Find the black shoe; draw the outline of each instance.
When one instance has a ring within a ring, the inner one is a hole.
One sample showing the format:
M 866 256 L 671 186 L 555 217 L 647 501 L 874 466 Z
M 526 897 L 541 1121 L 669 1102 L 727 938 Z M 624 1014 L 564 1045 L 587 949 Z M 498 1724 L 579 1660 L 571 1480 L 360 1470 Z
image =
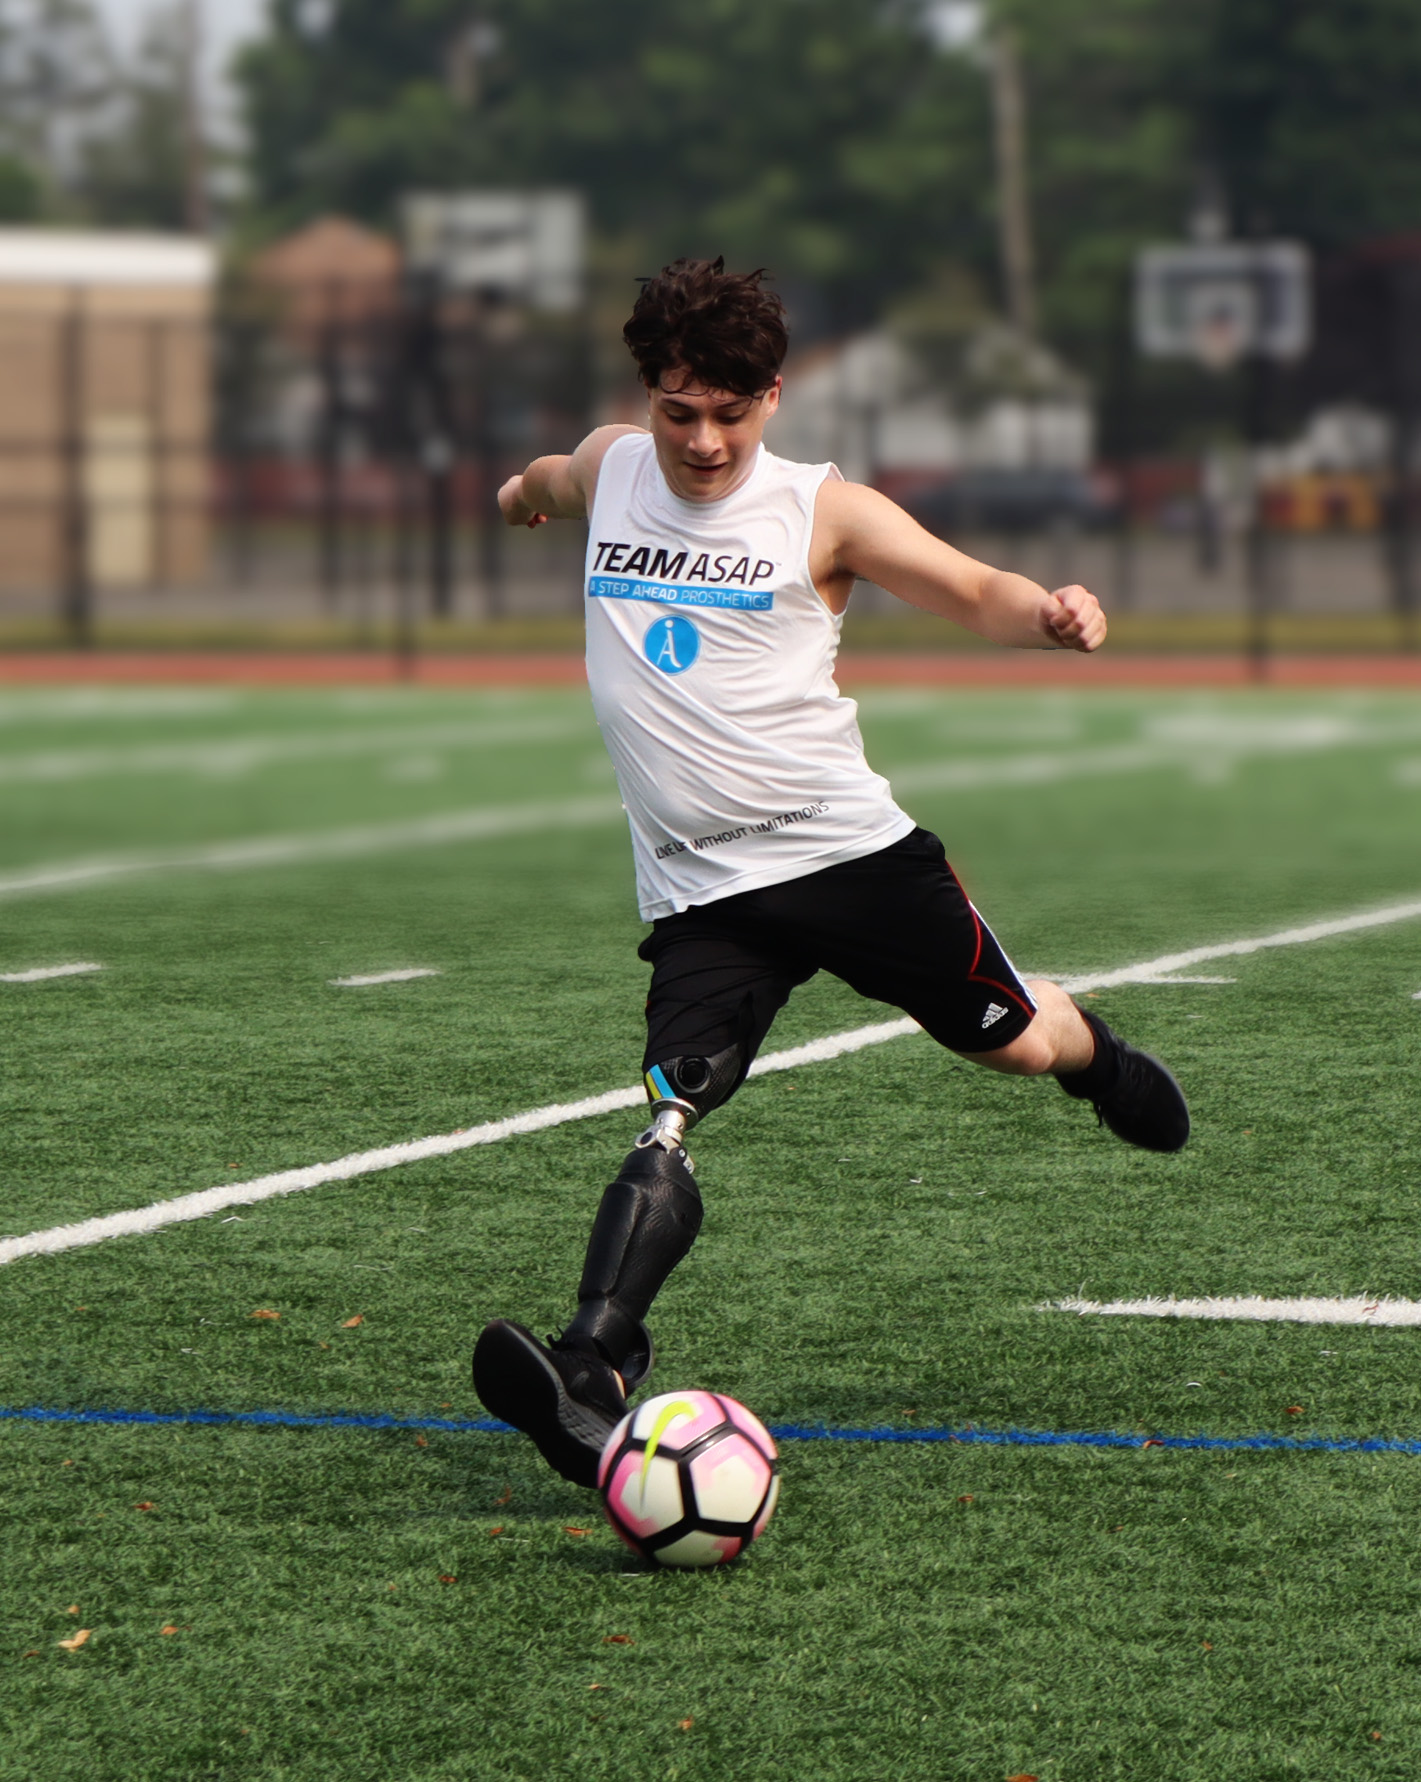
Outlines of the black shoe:
M 1122 1041 L 1097 1015 L 1080 1010 L 1096 1041 L 1095 1057 L 1085 1071 L 1057 1077 L 1061 1087 L 1069 1096 L 1091 1100 L 1100 1122 L 1132 1145 L 1163 1152 L 1179 1151 L 1189 1138 L 1190 1120 L 1187 1105 L 1175 1078 L 1161 1062 Z
M 628 1409 L 620 1378 L 604 1359 L 578 1350 L 544 1346 L 524 1327 L 507 1320 L 495 1320 L 482 1331 L 473 1355 L 473 1383 L 480 1400 L 490 1413 L 529 1435 L 550 1465 L 563 1477 L 587 1488 L 595 1488 L 598 1461 L 612 1431 Z

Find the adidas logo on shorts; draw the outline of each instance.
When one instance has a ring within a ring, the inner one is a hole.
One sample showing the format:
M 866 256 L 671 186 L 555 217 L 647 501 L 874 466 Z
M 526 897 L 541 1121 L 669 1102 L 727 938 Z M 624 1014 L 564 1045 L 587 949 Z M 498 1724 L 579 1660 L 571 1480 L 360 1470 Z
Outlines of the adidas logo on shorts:
M 1006 1007 L 993 1002 L 989 1004 L 981 1022 L 981 1026 L 983 1030 L 991 1026 L 1010 1012 Z

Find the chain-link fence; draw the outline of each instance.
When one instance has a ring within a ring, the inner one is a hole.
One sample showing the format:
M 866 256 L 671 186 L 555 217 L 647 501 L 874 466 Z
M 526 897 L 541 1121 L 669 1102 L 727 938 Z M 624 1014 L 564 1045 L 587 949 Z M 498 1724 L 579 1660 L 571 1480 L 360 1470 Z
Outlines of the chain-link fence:
M 271 292 L 231 286 L 210 306 L 118 291 L 0 291 L 0 613 L 9 638 L 132 634 L 383 642 L 433 627 L 574 616 L 579 610 L 582 528 L 552 526 L 514 535 L 497 518 L 496 489 L 534 455 L 572 449 L 596 411 L 593 340 L 585 317 L 542 318 L 406 280 Z M 1411 457 L 1382 445 L 1376 473 L 1297 473 L 1280 460 L 1260 483 L 1258 457 L 1217 451 L 1197 462 L 1120 461 L 1080 471 L 964 472 L 927 481 L 878 474 L 870 454 L 849 472 L 879 481 L 929 526 L 970 552 L 1055 585 L 1082 579 L 1130 621 L 1190 620 L 1177 642 L 1328 642 L 1307 625 L 1336 620 L 1354 646 L 1415 647 L 1418 514 Z M 901 616 L 900 604 L 865 588 L 850 625 Z M 796 456 L 831 456 L 828 440 L 796 442 Z M 797 403 L 793 359 L 785 406 Z
M 576 609 L 580 541 L 549 528 L 511 553 L 495 502 L 501 480 L 536 454 L 570 450 L 590 425 L 590 351 L 584 326 L 535 323 L 512 310 L 442 299 L 433 287 L 313 291 L 279 308 L 252 291 L 227 292 L 213 314 L 167 314 L 125 306 L 112 294 L 6 295 L 0 316 L 0 616 L 61 622 L 81 642 L 106 619 L 229 615 L 246 624 L 342 618 L 373 631 L 420 620 L 533 615 Z

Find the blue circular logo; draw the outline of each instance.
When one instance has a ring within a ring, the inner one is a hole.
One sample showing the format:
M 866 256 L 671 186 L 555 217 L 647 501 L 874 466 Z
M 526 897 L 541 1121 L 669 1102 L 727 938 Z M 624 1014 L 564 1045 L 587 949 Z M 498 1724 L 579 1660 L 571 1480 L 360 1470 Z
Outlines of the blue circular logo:
M 672 675 L 682 673 L 696 661 L 700 648 L 700 634 L 692 621 L 678 614 L 657 618 L 645 634 L 644 652 L 651 665 L 664 673 Z

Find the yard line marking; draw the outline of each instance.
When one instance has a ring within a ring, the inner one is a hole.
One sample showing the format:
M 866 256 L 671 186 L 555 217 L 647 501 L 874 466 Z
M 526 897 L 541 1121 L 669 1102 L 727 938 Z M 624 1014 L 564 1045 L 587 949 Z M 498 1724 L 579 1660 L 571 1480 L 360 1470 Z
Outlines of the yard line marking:
M 0 783 L 54 782 L 114 775 L 173 772 L 215 774 L 240 773 L 276 762 L 348 758 L 363 755 L 436 748 L 462 748 L 562 740 L 590 732 L 589 718 L 567 716 L 448 722 L 389 728 L 368 725 L 344 730 L 247 735 L 223 739 L 132 746 L 123 748 L 58 749 L 0 756 Z
M 1070 779 L 1188 765 L 1178 749 L 1154 744 L 1126 744 L 1117 746 L 1013 755 L 984 760 L 950 760 L 884 769 L 895 791 L 954 791 L 1009 785 L 1036 785 Z
M 1139 964 L 1093 973 L 1059 978 L 1060 987 L 1072 995 L 1090 990 L 1160 981 L 1162 975 L 1220 958 L 1247 956 L 1266 949 L 1303 944 L 1421 918 L 1421 899 L 1325 920 L 1255 938 L 1217 944 L 1162 956 Z
M 22 984 L 97 972 L 105 969 L 101 964 L 93 962 L 78 962 L 57 966 L 37 968 L 18 972 L 0 973 L 0 983 Z
M 1075 1297 L 1047 1303 L 1037 1309 L 1073 1312 L 1083 1316 L 1137 1316 L 1158 1318 L 1284 1322 L 1312 1324 L 1421 1327 L 1421 1302 L 1358 1294 L 1351 1297 L 1266 1298 L 1262 1297 L 1148 1298 L 1101 1303 Z
M 315 835 L 252 838 L 189 849 L 157 850 L 102 859 L 44 864 L 0 877 L 0 896 L 41 893 L 149 873 L 182 870 L 226 870 L 293 864 L 422 846 L 437 845 L 613 820 L 622 806 L 608 797 L 507 809 L 499 807 L 442 813 L 415 820 L 339 830 Z M 889 769 L 899 789 L 953 791 L 1000 785 L 1033 785 L 1092 774 L 1136 771 L 1152 767 L 1198 767 L 1201 744 L 1182 753 L 1177 746 L 1132 744 L 1105 748 L 1021 755 L 984 761 L 925 762 Z M 295 747 L 298 739 L 257 738 L 245 745 L 221 744 L 191 747 L 137 749 L 123 757 L 190 766 L 198 757 L 229 768 L 244 759 L 241 748 Z M 1230 743 L 1222 751 L 1229 755 L 1290 753 L 1333 746 L 1340 740 L 1333 729 L 1318 728 Z M 393 732 L 380 735 L 363 730 L 309 739 L 310 751 L 351 752 L 387 749 Z M 581 727 L 569 719 L 529 719 L 529 734 L 571 734 Z M 1379 743 L 1380 733 L 1343 731 L 1340 741 Z M 462 726 L 465 737 L 476 731 L 511 733 L 514 725 Z M 421 733 L 426 741 L 457 727 L 429 727 Z M 97 762 L 105 752 L 89 751 L 85 758 Z M 0 780 L 6 765 L 0 757 Z
M 1151 1435 L 1113 1430 L 1050 1431 L 1014 1427 L 1002 1428 L 930 1426 L 908 1428 L 886 1425 L 851 1427 L 816 1424 L 770 1424 L 770 1435 L 781 1441 L 836 1441 L 880 1444 L 1075 1447 L 1138 1451 L 1147 1447 L 1179 1451 L 1381 1453 L 1421 1455 L 1421 1440 L 1375 1437 L 1312 1437 L 1261 1433 L 1242 1437 Z M 197 1426 L 386 1431 L 423 1431 L 454 1434 L 514 1434 L 513 1427 L 497 1419 L 413 1417 L 384 1412 L 304 1413 L 281 1409 L 230 1411 L 196 1408 L 185 1411 L 163 1412 L 107 1407 L 79 1409 L 40 1406 L 0 1407 L 0 1420 L 38 1423 L 134 1426 Z
M 140 1208 L 0 1240 L 0 1266 L 28 1255 L 62 1251 L 202 1217 L 231 1206 L 258 1201 L 485 1144 L 644 1103 L 644 1089 L 639 1085 L 569 1103 L 554 1104 L 470 1129 L 353 1154 L 333 1162 L 278 1173 L 240 1183 L 227 1184 Z M 1169 956 L 1095 976 L 1062 980 L 1067 989 L 1153 981 L 1161 972 L 1215 957 L 1254 952 L 1265 947 L 1298 944 L 1421 916 L 1421 900 L 1257 938 Z M 920 1031 L 914 1020 L 902 1018 L 828 1036 L 757 1060 L 748 1074 L 758 1076 L 827 1060 Z
M 1165 985 L 1177 984 L 1182 985 L 1229 985 L 1238 983 L 1237 978 L 1223 976 L 1179 975 L 1162 973 L 1136 979 L 1141 983 Z
M 245 702 L 238 692 L 228 689 L 107 688 L 92 686 L 45 693 L 23 692 L 8 688 L 0 692 L 0 725 L 44 720 L 180 717 L 231 710 Z
M 280 1172 L 238 1183 L 229 1183 L 139 1208 L 0 1240 L 0 1266 L 29 1255 L 48 1254 L 201 1218 L 237 1205 L 250 1204 L 409 1163 L 453 1153 L 607 1113 L 646 1105 L 645 1087 L 638 1084 L 569 1103 L 554 1104 L 468 1129 L 353 1154 L 331 1162 Z M 818 1062 L 918 1031 L 916 1022 L 902 1019 L 831 1036 L 757 1060 L 750 1074 L 760 1075 Z
M 953 791 L 1008 785 L 1042 785 L 1069 779 L 1178 768 L 1193 774 L 1253 757 L 1284 757 L 1351 747 L 1385 747 L 1416 739 L 1415 724 L 1368 725 L 1340 719 L 1322 718 L 1282 724 L 1226 727 L 1212 720 L 1196 734 L 1192 729 L 1157 725 L 1153 740 L 1071 750 L 1061 749 L 993 758 L 925 762 L 884 769 L 895 789 Z
M 373 974 L 357 975 L 328 980 L 333 987 L 360 987 L 443 975 L 438 968 L 405 968 Z
M 620 800 L 609 794 L 527 805 L 480 807 L 381 824 L 352 827 L 311 834 L 280 835 L 209 844 L 198 848 L 165 850 L 34 867 L 0 877 L 0 897 L 63 890 L 120 878 L 178 870 L 236 870 L 310 863 L 416 847 L 500 838 L 555 829 L 593 826 L 623 818 Z

